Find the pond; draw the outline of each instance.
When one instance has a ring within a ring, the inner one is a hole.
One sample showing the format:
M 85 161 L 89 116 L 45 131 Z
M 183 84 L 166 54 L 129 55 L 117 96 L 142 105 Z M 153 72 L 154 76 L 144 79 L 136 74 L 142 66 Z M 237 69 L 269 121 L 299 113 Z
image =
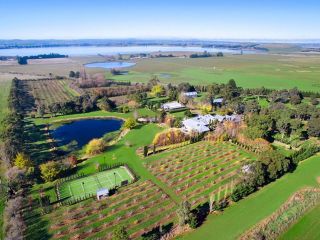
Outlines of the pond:
M 88 143 L 91 140 L 95 138 L 100 138 L 107 133 L 119 130 L 121 128 L 123 121 L 119 119 L 110 118 L 108 119 L 92 119 L 78 120 L 71 122 L 66 123 L 58 127 L 51 132 L 53 138 L 57 141 L 58 145 L 66 145 L 74 141 L 78 142 L 78 147 L 82 147 Z
M 86 67 L 93 68 L 100 68 L 111 69 L 115 68 L 116 69 L 121 68 L 125 68 L 134 66 L 137 63 L 129 62 L 118 62 L 114 61 L 116 62 L 97 62 L 85 64 Z

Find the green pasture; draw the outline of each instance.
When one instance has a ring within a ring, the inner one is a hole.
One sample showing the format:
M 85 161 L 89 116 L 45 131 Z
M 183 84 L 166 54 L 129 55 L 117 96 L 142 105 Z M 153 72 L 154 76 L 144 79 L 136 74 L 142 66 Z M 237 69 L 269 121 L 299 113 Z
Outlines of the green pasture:
M 317 206 L 311 210 L 304 216 L 285 233 L 279 238 L 282 240 L 287 240 L 285 239 L 296 240 L 313 240 L 320 239 L 320 230 L 319 232 L 320 224 L 319 218 L 320 214 L 320 205 Z
M 122 181 L 126 181 L 130 182 L 133 180 L 128 171 L 122 167 L 114 169 L 93 174 L 89 176 L 65 182 L 60 185 L 58 189 L 59 190 L 61 199 L 66 199 L 71 198 L 75 199 L 80 198 L 87 196 L 96 194 L 97 190 L 103 188 L 112 189 L 116 187 L 116 186 L 120 186 Z
M 106 73 L 107 77 L 120 81 L 143 82 L 147 82 L 155 75 L 164 83 L 174 83 L 188 82 L 195 85 L 201 85 L 215 83 L 225 83 L 231 79 L 235 79 L 238 85 L 247 88 L 252 88 L 263 87 L 274 89 L 281 89 L 297 87 L 302 90 L 309 91 L 320 91 L 319 75 L 320 73 L 320 56 L 288 55 L 254 54 L 256 55 L 227 55 L 222 58 L 201 58 L 197 59 L 165 58 L 149 59 L 139 60 L 135 66 L 129 69 L 129 74 L 125 75 L 111 76 L 109 72 Z M 167 77 L 162 77 L 165 72 Z

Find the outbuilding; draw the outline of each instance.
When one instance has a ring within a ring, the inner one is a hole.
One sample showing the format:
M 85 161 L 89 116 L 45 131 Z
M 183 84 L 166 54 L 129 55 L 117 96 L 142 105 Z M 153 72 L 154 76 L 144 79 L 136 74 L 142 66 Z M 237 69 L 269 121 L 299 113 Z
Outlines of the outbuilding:
M 191 91 L 193 92 L 183 92 L 182 95 L 189 98 L 194 98 L 198 96 L 198 93 L 195 91 Z
M 109 190 L 106 188 L 100 188 L 102 189 L 98 189 L 97 192 L 97 200 L 100 200 L 105 198 L 109 196 Z

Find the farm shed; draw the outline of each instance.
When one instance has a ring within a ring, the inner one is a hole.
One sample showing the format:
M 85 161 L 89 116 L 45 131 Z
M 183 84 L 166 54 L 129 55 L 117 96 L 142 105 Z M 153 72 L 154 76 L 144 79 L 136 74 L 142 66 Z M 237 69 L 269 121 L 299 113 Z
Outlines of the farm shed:
M 195 91 L 191 92 L 183 92 L 182 95 L 186 97 L 193 98 L 197 97 L 198 95 L 199 94 Z
M 109 193 L 109 190 L 106 188 L 100 188 L 102 189 L 98 189 L 97 192 L 97 200 L 100 200 L 104 198 L 108 197 Z

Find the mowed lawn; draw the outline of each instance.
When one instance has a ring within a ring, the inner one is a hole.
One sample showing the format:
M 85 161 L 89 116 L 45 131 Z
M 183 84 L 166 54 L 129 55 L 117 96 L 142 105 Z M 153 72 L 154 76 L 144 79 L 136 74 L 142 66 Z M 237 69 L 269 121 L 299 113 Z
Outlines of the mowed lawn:
M 154 74 L 159 78 L 161 82 L 172 83 L 188 82 L 195 85 L 201 85 L 213 83 L 225 83 L 231 79 L 235 79 L 239 86 L 250 88 L 264 87 L 274 89 L 280 89 L 297 87 L 302 90 L 309 91 L 320 91 L 320 84 L 319 80 L 320 68 L 320 56 L 288 55 L 254 54 L 256 55 L 227 55 L 221 58 L 214 57 L 212 58 L 200 58 L 196 59 L 166 58 L 147 59 L 139 60 L 135 66 L 129 69 L 129 74 L 126 75 L 112 76 L 107 72 L 107 76 L 120 81 L 143 82 L 148 82 Z
M 71 198 L 75 199 L 80 198 L 91 195 L 95 195 L 97 191 L 102 188 L 112 189 L 117 186 L 121 186 L 122 181 L 128 181 L 129 184 L 133 180 L 128 171 L 124 167 L 120 167 L 115 169 L 104 171 L 84 177 L 73 180 L 67 181 L 61 184 L 58 189 L 59 189 L 61 199 L 66 199 Z
M 209 215 L 207 220 L 201 227 L 185 236 L 180 237 L 179 239 L 193 240 L 198 239 L 217 239 L 222 240 L 235 239 L 245 231 L 261 220 L 270 215 L 280 207 L 293 193 L 306 186 L 319 186 L 316 179 L 320 174 L 320 156 L 318 155 L 308 159 L 301 163 L 295 171 L 287 174 L 275 182 L 268 185 L 262 189 L 237 203 L 227 208 L 223 213 L 216 215 Z
M 98 118 L 102 118 L 106 117 L 106 118 L 110 117 L 111 118 L 113 117 L 122 119 L 126 119 L 130 117 L 133 117 L 133 112 L 126 113 L 110 112 L 99 110 L 101 111 L 96 111 L 84 113 L 77 114 L 63 115 L 52 117 L 47 116 L 46 118 L 36 118 L 31 120 L 37 125 L 46 124 L 47 124 L 70 121 L 81 119 Z M 140 108 L 142 109 L 137 109 L 138 115 L 141 116 L 148 116 L 153 117 L 157 114 L 156 113 L 146 108 Z
M 320 219 L 319 221 L 320 213 L 320 205 L 319 205 L 313 209 L 304 216 L 294 225 L 284 234 L 282 235 L 280 239 L 283 240 L 288 240 L 286 239 L 295 240 L 315 240 L 320 239 Z

